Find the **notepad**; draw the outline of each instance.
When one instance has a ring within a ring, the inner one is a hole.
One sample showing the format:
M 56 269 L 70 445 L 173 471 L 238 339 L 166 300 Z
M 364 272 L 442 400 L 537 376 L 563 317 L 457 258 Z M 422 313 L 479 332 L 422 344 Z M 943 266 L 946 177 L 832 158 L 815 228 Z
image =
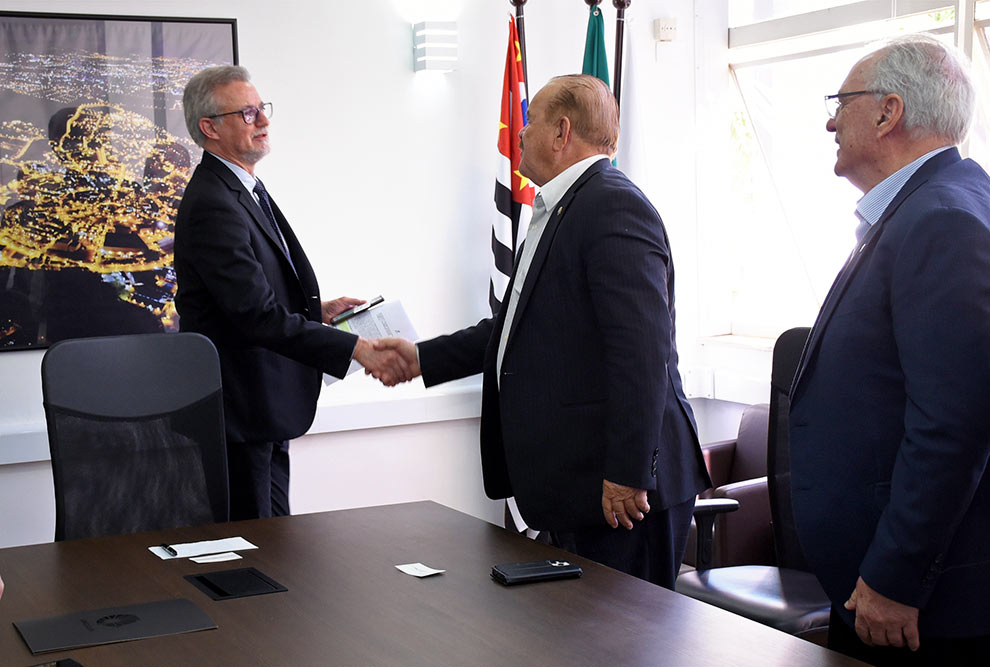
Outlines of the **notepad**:
M 254 568 L 243 568 L 231 570 L 219 571 L 194 575 L 186 575 L 186 579 L 214 600 L 222 600 L 287 591 L 285 587 Z

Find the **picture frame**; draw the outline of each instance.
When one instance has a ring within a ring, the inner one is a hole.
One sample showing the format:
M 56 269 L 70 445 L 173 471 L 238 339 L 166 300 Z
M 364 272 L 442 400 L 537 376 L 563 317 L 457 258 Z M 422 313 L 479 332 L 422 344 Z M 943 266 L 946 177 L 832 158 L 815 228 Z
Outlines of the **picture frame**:
M 0 351 L 42 348 L 65 338 L 178 330 L 172 250 L 175 217 L 185 186 L 202 153 L 187 133 L 182 108 L 182 90 L 193 74 L 208 66 L 238 63 L 236 19 L 58 14 L 0 11 Z

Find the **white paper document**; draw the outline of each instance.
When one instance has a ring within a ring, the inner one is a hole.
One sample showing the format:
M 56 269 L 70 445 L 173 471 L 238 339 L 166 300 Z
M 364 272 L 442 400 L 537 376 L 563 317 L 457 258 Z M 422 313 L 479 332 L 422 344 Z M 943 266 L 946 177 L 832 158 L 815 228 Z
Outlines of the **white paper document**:
M 399 300 L 387 302 L 358 314 L 343 322 L 335 328 L 355 334 L 367 339 L 374 339 L 388 337 L 398 337 L 410 340 L 416 340 L 418 336 L 401 303 Z M 346 374 L 348 376 L 363 368 L 358 362 L 352 360 Z M 324 384 L 329 385 L 340 379 L 324 373 Z
M 163 560 L 179 558 L 186 558 L 232 551 L 254 549 L 259 548 L 241 537 L 228 538 L 190 543 L 168 545 L 175 551 L 176 555 L 169 554 L 162 546 L 152 546 L 147 549 Z
M 232 552 L 225 552 L 223 553 L 216 554 L 194 557 L 189 558 L 191 561 L 202 564 L 207 563 L 221 562 L 225 561 L 241 559 L 242 558 L 239 554 Z
M 412 576 L 420 577 L 420 578 L 444 573 L 446 570 L 431 568 L 421 563 L 413 563 L 398 565 L 394 566 L 401 571 Z

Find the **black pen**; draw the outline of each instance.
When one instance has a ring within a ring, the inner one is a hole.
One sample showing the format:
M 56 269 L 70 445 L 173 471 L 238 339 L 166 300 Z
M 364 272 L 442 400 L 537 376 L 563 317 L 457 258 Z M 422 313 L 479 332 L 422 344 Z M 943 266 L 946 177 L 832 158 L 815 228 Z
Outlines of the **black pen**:
M 163 549 L 170 555 L 174 557 L 178 556 L 177 552 L 171 545 L 164 543 L 159 546 Z

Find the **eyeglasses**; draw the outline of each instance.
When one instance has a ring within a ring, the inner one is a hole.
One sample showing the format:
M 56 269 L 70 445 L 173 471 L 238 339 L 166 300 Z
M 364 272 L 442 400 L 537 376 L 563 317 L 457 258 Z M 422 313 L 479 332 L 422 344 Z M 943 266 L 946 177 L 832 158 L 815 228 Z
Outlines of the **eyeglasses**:
M 844 99 L 864 94 L 882 94 L 882 91 L 868 90 L 861 90 L 859 91 L 854 91 L 834 94 L 825 96 L 824 99 L 827 112 L 831 119 L 835 119 L 838 113 L 846 103 Z
M 249 106 L 239 110 L 212 115 L 206 117 L 213 119 L 227 115 L 240 114 L 247 125 L 255 124 L 258 114 L 263 112 L 266 117 L 270 119 L 273 115 L 273 105 L 269 102 L 257 107 Z

